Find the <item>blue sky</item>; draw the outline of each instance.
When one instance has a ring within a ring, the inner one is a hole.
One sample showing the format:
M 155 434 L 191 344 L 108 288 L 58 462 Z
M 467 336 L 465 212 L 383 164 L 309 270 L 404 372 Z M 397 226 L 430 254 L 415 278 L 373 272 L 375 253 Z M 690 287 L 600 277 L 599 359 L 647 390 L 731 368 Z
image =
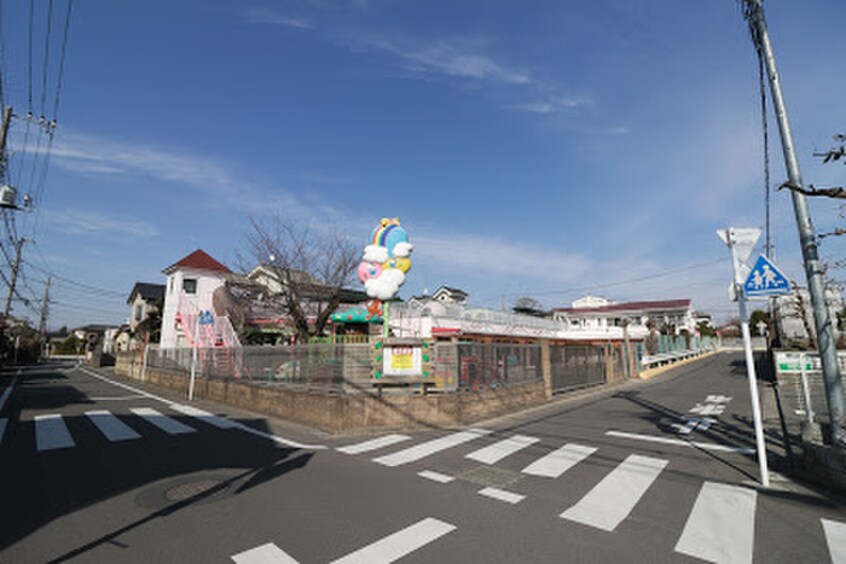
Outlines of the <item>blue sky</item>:
M 401 294 L 406 297 L 445 284 L 467 290 L 474 305 L 499 308 L 526 294 L 548 307 L 560 307 L 587 293 L 615 300 L 693 298 L 695 307 L 723 320 L 735 311 L 725 292 L 730 280 L 730 257 L 714 232 L 721 227 L 764 225 L 762 144 L 756 58 L 736 0 L 663 1 L 409 2 L 374 0 L 120 2 L 77 0 L 73 5 L 55 138 L 43 191 L 30 173 L 37 137 L 19 118 L 12 124 L 10 174 L 22 192 L 36 192 L 36 211 L 15 216 L 16 231 L 27 238 L 22 296 L 40 300 L 47 271 L 58 273 L 48 326 L 123 322 L 129 314 L 125 301 L 135 281 L 164 283 L 161 270 L 199 247 L 234 268 L 252 217 L 260 219 L 276 214 L 315 225 L 334 224 L 362 247 L 381 216 L 399 217 L 415 245 L 412 268 Z M 806 183 L 843 184 L 843 165 L 821 165 L 811 154 L 832 144 L 832 134 L 843 131 L 845 76 L 836 56 L 846 12 L 842 0 L 768 1 L 765 6 Z M 2 5 L 4 99 L 23 117 L 29 107 L 28 3 Z M 50 43 L 46 43 L 46 3 L 36 2 L 33 28 L 32 104 L 38 116 L 42 91 L 52 107 L 67 0 L 55 0 Z M 772 194 L 772 231 L 778 265 L 805 284 L 789 194 Z M 811 206 L 819 232 L 843 224 L 836 203 L 815 200 Z M 772 182 L 786 179 L 775 123 L 771 121 Z M 844 243 L 829 237 L 820 248 L 824 259 L 844 258 Z M 13 312 L 36 319 L 35 309 L 15 300 Z M 43 45 L 50 45 L 45 83 Z

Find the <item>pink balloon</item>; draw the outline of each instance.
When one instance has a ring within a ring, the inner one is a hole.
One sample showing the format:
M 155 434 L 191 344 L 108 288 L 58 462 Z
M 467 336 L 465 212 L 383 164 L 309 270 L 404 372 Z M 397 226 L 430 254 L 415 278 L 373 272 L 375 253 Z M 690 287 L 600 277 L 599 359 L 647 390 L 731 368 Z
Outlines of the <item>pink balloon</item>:
M 363 285 L 367 280 L 378 277 L 382 272 L 383 268 L 381 264 L 366 261 L 362 261 L 358 268 L 358 278 Z

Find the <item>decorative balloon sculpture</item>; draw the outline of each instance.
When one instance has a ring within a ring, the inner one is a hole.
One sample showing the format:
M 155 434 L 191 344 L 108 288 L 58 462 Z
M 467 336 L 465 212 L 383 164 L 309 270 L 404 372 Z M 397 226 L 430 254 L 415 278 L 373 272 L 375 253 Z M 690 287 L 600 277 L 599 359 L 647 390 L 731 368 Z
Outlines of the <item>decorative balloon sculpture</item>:
M 405 281 L 406 274 L 411 268 L 410 255 L 414 246 L 408 242 L 408 234 L 401 226 L 398 219 L 381 218 L 380 225 L 372 231 L 370 243 L 364 248 L 363 259 L 358 268 L 358 276 L 371 300 L 368 304 L 368 309 L 371 315 L 379 315 L 382 303 L 394 298 Z M 385 304 L 384 321 L 385 335 L 388 331 L 388 304 Z

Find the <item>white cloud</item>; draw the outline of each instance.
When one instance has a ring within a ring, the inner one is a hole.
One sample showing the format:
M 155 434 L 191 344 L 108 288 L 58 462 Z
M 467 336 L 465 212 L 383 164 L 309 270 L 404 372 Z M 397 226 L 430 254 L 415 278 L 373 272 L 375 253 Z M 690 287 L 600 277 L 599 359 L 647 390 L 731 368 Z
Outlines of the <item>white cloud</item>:
M 207 205 L 229 207 L 247 214 L 264 216 L 276 209 L 285 209 L 288 216 L 311 218 L 318 214 L 335 214 L 333 209 L 316 204 L 306 205 L 288 191 L 279 187 L 251 180 L 249 175 L 236 170 L 234 166 L 228 165 L 221 160 L 172 149 L 146 146 L 142 144 L 121 142 L 105 138 L 70 133 L 64 135 L 54 144 L 51 158 L 56 165 L 71 171 L 78 172 L 136 177 L 140 176 L 159 181 L 182 184 L 203 192 Z
M 531 278 L 546 282 L 560 283 L 578 280 L 588 271 L 589 262 L 584 256 L 555 249 L 544 249 L 536 245 L 528 246 L 497 240 L 458 234 L 449 238 L 420 236 L 415 237 L 416 243 L 416 255 L 434 262 L 439 262 L 454 268 L 458 268 L 470 273 L 512 274 L 515 278 L 526 279 Z
M 562 97 L 558 96 L 543 100 L 527 103 L 512 105 L 511 108 L 532 113 L 546 114 L 566 112 L 584 108 L 592 105 L 591 101 L 585 98 L 573 97 Z
M 245 18 L 252 23 L 278 25 L 305 30 L 314 30 L 315 28 L 311 21 L 304 18 L 299 18 L 287 16 L 270 10 L 262 9 L 251 9 L 245 14 Z
M 148 222 L 95 213 L 87 210 L 71 209 L 64 209 L 60 211 L 44 211 L 44 219 L 64 233 L 75 235 L 97 235 L 108 233 L 138 237 L 153 237 L 159 235 L 158 229 Z
M 377 278 L 372 278 L 365 281 L 365 291 L 369 297 L 384 301 L 392 298 L 397 294 L 399 287 L 403 285 L 405 281 L 405 274 L 400 270 L 396 268 L 389 268 L 384 270 Z
M 400 46 L 398 42 L 393 42 L 380 38 L 368 38 L 357 43 L 357 46 L 387 52 L 404 60 L 406 69 L 423 74 L 437 74 L 496 83 L 522 85 L 532 83 L 527 72 L 499 63 L 490 57 L 477 53 L 468 40 L 439 40 L 430 44 L 411 47 Z

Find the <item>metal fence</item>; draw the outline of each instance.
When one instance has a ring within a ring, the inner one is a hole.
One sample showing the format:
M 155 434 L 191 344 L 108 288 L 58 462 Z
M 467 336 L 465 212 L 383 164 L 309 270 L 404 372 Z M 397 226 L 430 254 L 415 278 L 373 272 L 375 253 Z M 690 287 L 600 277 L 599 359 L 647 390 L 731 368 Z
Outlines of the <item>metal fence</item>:
M 802 421 L 828 423 L 829 417 L 826 399 L 825 385 L 818 353 L 806 351 L 773 351 L 773 360 L 783 414 L 789 433 L 798 435 Z M 846 373 L 846 351 L 838 351 L 838 360 L 841 373 Z
M 550 346 L 550 353 L 552 392 L 560 392 L 572 389 L 601 384 L 607 381 L 605 353 L 604 347 L 596 346 Z
M 188 374 L 193 371 L 197 378 L 237 378 L 263 385 L 348 394 L 369 392 L 377 382 L 373 380 L 374 355 L 370 344 L 358 343 L 344 344 L 313 343 L 305 345 L 258 346 L 206 349 L 149 347 L 144 360 L 145 368 Z M 537 344 L 467 343 L 440 342 L 435 344 L 432 351 L 431 384 L 426 384 L 426 392 L 474 392 L 543 382 L 543 345 Z M 609 369 L 624 374 L 622 348 L 605 345 L 549 346 L 552 387 L 554 392 L 606 383 Z M 417 393 L 422 389 L 418 382 L 404 387 L 399 380 L 383 377 L 378 383 L 396 393 Z

